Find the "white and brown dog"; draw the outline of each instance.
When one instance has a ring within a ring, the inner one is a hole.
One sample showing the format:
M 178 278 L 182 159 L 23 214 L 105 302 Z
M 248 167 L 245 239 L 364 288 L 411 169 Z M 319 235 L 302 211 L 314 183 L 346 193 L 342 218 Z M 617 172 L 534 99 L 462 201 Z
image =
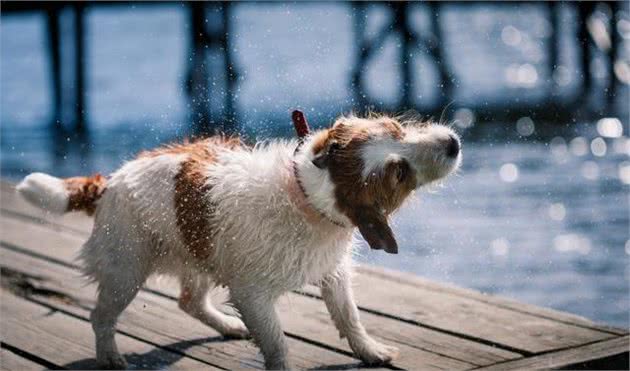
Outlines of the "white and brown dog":
M 346 337 L 355 354 L 368 364 L 388 363 L 397 355 L 397 349 L 374 341 L 361 325 L 351 286 L 352 233 L 356 226 L 371 248 L 397 253 L 397 244 L 387 219 L 416 188 L 440 179 L 457 169 L 461 160 L 459 139 L 451 129 L 437 124 L 405 122 L 385 116 L 362 118 L 340 117 L 331 128 L 315 132 L 300 145 L 295 141 L 276 141 L 249 147 L 237 139 L 214 137 L 185 144 L 173 145 L 142 153 L 106 179 L 100 176 L 61 179 L 39 173 L 28 175 L 17 188 L 26 199 L 44 209 L 58 213 L 79 210 L 95 215 L 94 228 L 81 253 L 85 273 L 99 284 L 98 301 L 91 318 L 96 337 L 97 361 L 104 367 L 124 368 L 126 364 L 114 341 L 115 326 L 118 316 L 132 300 L 150 274 L 165 274 L 177 277 L 181 283 L 180 308 L 226 336 L 245 337 L 250 333 L 264 355 L 266 368 L 288 369 L 286 341 L 273 305 L 281 295 L 310 283 L 319 284 L 326 305 L 341 336 Z M 243 319 L 220 312 L 208 300 L 209 290 L 216 285 L 228 286 L 233 304 Z

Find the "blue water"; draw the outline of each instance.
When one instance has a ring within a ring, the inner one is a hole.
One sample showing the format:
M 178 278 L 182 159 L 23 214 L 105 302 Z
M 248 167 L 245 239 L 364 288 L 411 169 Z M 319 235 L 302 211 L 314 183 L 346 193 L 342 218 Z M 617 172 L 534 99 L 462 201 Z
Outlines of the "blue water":
M 627 112 L 627 88 L 621 89 L 622 134 L 597 130 L 595 122 L 576 121 L 555 126 L 534 122 L 534 135 L 522 136 L 514 122 L 454 126 L 464 137 L 464 163 L 460 173 L 429 192 L 422 191 L 395 216 L 395 230 L 399 239 L 401 254 L 394 256 L 361 248 L 360 261 L 412 272 L 423 276 L 574 313 L 619 326 L 628 327 L 630 259 L 628 191 L 630 172 Z M 35 170 L 65 176 L 100 171 L 107 174 L 138 151 L 187 134 L 187 105 L 182 86 L 187 46 L 185 11 L 177 5 L 131 7 L 121 5 L 88 11 L 88 106 L 91 140 L 86 144 L 53 137 L 46 128 L 51 116 L 48 67 L 45 55 L 44 17 L 35 14 L 3 17 L 0 26 L 0 158 L 2 176 L 13 180 Z M 258 137 L 290 130 L 289 110 L 301 106 L 315 125 L 326 125 L 337 114 L 353 106 L 347 83 L 354 50 L 350 7 L 342 3 L 321 4 L 240 4 L 235 8 L 234 50 L 241 73 L 237 101 L 238 116 L 248 132 Z M 462 10 L 454 6 L 446 6 L 448 59 L 458 77 L 455 106 L 503 100 L 544 101 L 550 77 L 545 65 L 546 22 L 541 6 L 529 4 L 515 13 L 508 8 L 472 6 Z M 367 70 L 368 91 L 384 103 L 395 102 L 400 83 L 393 62 L 398 45 L 392 38 Z M 415 66 L 421 78 L 414 94 L 419 102 L 430 105 L 438 96 L 435 70 L 427 60 L 421 57 Z M 567 40 L 561 59 L 569 72 L 573 70 L 576 54 Z M 569 99 L 580 79 L 571 72 L 559 91 Z M 374 9 L 367 28 L 373 32 L 387 19 L 385 11 Z M 224 93 L 219 75 L 209 82 L 215 106 Z M 420 10 L 413 14 L 414 23 L 421 32 L 426 26 L 427 13 Z M 514 80 L 514 71 L 523 66 L 525 81 Z M 572 19 L 568 9 L 564 18 Z

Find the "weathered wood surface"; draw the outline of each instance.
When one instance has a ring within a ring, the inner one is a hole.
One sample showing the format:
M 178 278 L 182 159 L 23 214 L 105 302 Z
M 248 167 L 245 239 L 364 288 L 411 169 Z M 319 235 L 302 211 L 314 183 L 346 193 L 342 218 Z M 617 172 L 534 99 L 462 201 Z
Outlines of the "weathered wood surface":
M 4 371 L 11 371 L 16 370 L 27 371 L 38 370 L 38 371 L 42 369 L 42 365 L 38 363 L 32 361 L 8 350 L 5 347 L 0 350 L 0 369 Z
M 459 369 L 492 368 L 500 369 L 581 367 L 606 362 L 611 365 L 627 363 L 628 331 L 594 323 L 586 318 L 455 287 L 435 283 L 409 274 L 388 271 L 375 267 L 363 266 L 358 268 L 355 291 L 364 323 L 371 334 L 382 341 L 400 347 L 400 356 L 389 368 L 420 369 Z M 12 185 L 0 182 L 0 259 L 2 267 L 2 369 L 18 369 L 62 367 L 77 368 L 93 367 L 93 337 L 88 319 L 95 297 L 95 288 L 82 278 L 75 258 L 92 225 L 91 219 L 79 214 L 68 214 L 62 217 L 48 215 L 30 206 L 15 194 Z M 135 368 L 261 368 L 263 358 L 249 341 L 222 339 L 219 334 L 178 310 L 175 300 L 179 290 L 172 281 L 151 279 L 121 317 L 118 328 L 119 346 Z M 292 363 L 298 368 L 361 368 L 362 364 L 351 352 L 345 340 L 340 340 L 315 287 L 307 287 L 301 291 L 289 294 L 281 300 L 277 308 L 289 341 Z M 224 300 L 227 293 L 219 291 L 214 296 L 215 301 Z

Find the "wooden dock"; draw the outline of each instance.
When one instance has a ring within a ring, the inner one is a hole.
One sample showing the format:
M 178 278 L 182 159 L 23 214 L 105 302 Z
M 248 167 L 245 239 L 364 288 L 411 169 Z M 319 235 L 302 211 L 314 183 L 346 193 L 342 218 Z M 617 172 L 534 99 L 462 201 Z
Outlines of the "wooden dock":
M 362 265 L 357 273 L 355 290 L 363 321 L 369 332 L 381 341 L 399 347 L 401 356 L 388 368 L 419 370 L 442 369 L 494 369 L 587 368 L 628 369 L 629 339 L 628 330 L 597 324 L 585 318 L 455 287 L 435 283 L 415 276 Z M 88 320 L 95 297 L 95 287 L 86 283 L 80 276 L 75 256 L 91 229 L 91 220 L 80 214 L 69 214 L 63 217 L 50 216 L 28 205 L 16 195 L 12 185 L 2 182 L 0 189 L 0 246 L 2 277 L 1 318 L 1 370 L 58 369 L 87 369 L 95 367 L 92 329 Z M 177 288 L 172 282 L 149 282 L 120 318 L 117 337 L 119 348 L 134 369 L 225 369 L 262 368 L 262 358 L 250 341 L 224 339 L 216 332 L 181 312 L 176 305 Z M 346 342 L 339 339 L 317 289 L 308 286 L 302 291 L 289 294 L 277 307 L 288 339 L 292 364 L 299 369 L 340 369 L 363 368 L 361 362 L 353 356 Z

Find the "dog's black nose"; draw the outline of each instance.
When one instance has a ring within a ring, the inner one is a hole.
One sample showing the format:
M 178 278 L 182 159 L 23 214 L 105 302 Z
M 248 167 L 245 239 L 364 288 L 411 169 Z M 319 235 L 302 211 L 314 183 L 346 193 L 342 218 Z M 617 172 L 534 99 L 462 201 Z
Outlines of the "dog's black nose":
M 460 145 L 459 140 L 455 137 L 451 135 L 447 146 L 446 153 L 448 157 L 456 157 L 459 153 L 460 149 Z

